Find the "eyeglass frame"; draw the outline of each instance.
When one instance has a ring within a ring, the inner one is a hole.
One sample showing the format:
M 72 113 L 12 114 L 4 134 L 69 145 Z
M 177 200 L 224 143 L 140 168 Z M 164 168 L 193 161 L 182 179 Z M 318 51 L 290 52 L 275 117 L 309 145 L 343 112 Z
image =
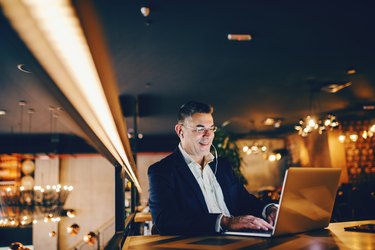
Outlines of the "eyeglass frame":
M 217 131 L 218 127 L 214 125 L 209 128 L 206 128 L 202 126 L 196 127 L 197 128 L 190 127 L 182 123 L 179 124 L 181 125 L 192 130 L 192 131 L 197 133 L 200 134 L 205 134 L 206 132 L 210 132 L 215 133 Z

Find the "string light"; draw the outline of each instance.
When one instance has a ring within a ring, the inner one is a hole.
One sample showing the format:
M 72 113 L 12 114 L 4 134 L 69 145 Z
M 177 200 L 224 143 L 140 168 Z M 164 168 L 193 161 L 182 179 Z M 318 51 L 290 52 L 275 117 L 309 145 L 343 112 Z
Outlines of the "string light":
M 253 155 L 253 156 L 261 154 L 265 160 L 267 160 L 271 162 L 278 161 L 282 159 L 282 154 L 284 154 L 280 152 L 280 149 L 276 150 L 271 151 L 273 152 L 268 153 L 272 147 L 273 146 L 266 147 L 268 146 L 261 144 L 263 143 L 257 142 L 255 141 L 243 146 L 242 149 L 242 151 L 248 155 Z
M 256 142 L 247 147 L 247 145 L 242 148 L 243 152 L 244 152 L 249 155 L 252 154 L 265 153 L 267 151 L 267 147 L 265 145 L 259 144 Z
M 300 119 L 299 123 L 295 126 L 295 130 L 297 130 L 299 135 L 305 137 L 310 133 L 315 130 L 318 130 L 318 133 L 321 134 L 325 131 L 329 129 L 333 129 L 338 127 L 340 123 L 336 120 L 336 116 L 332 115 L 333 114 L 329 114 L 323 119 L 317 120 L 316 118 L 309 115 L 304 119 Z

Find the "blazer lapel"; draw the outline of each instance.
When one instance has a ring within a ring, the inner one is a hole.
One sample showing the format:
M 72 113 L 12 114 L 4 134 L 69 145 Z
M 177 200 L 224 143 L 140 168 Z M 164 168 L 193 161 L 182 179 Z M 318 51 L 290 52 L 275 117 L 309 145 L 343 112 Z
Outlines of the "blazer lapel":
M 189 184 L 186 186 L 190 186 L 193 190 L 199 203 L 204 210 L 204 211 L 208 212 L 208 210 L 203 194 L 199 185 L 193 174 L 186 163 L 181 153 L 178 148 L 174 151 L 175 156 L 176 162 L 175 162 L 177 170 L 178 170 L 185 182 Z

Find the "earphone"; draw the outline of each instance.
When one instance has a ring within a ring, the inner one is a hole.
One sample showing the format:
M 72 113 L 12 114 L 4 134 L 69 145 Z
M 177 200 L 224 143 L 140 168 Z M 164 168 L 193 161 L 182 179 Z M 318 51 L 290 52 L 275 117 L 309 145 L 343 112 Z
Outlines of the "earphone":
M 216 163 L 215 161 L 215 168 L 214 175 L 216 175 L 218 163 L 218 156 L 216 148 L 214 145 L 215 144 L 211 144 L 211 145 L 214 149 Z

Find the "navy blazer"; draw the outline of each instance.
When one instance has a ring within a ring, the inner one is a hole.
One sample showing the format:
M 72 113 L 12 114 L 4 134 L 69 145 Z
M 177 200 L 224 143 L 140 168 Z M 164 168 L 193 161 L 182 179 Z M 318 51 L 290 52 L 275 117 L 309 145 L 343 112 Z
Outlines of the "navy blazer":
M 165 158 L 149 167 L 148 171 L 149 183 L 150 187 L 149 192 L 149 204 L 154 224 L 158 232 L 163 235 L 188 235 L 197 234 L 202 235 L 215 233 L 215 225 L 219 214 L 210 214 L 206 205 L 203 194 L 194 176 L 185 161 L 178 147 L 174 152 Z M 261 217 L 264 204 L 254 196 L 247 191 L 235 175 L 228 161 L 224 158 L 219 158 L 216 175 L 217 180 L 223 192 L 225 202 L 230 213 L 235 216 L 249 214 L 254 216 Z M 216 159 L 209 165 L 215 173 Z

